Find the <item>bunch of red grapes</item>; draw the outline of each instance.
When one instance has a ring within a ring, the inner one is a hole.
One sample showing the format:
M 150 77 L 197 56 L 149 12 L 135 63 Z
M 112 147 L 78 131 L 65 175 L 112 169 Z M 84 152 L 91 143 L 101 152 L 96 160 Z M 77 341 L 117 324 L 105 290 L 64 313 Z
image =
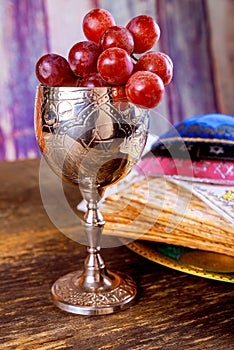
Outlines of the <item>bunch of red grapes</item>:
M 60 55 L 52 53 L 43 55 L 38 61 L 36 65 L 36 74 L 39 81 L 44 85 L 51 86 L 92 87 L 116 86 L 116 98 L 125 99 L 136 105 L 146 108 L 155 108 L 160 102 L 164 94 L 165 86 L 169 84 L 173 75 L 173 64 L 171 58 L 165 53 L 154 51 L 148 51 L 158 42 L 160 35 L 160 28 L 153 18 L 147 15 L 140 15 L 131 19 L 125 27 L 117 26 L 111 13 L 104 9 L 93 9 L 85 15 L 82 26 L 84 34 L 88 40 L 84 41 L 78 42 L 72 46 L 68 54 L 68 59 Z M 133 55 L 138 54 L 138 59 Z

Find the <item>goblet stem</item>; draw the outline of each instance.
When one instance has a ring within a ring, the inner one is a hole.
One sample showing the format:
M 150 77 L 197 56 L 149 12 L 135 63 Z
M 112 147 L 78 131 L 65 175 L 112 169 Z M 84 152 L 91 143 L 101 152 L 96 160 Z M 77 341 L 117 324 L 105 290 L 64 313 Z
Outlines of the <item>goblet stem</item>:
M 84 271 L 80 281 L 80 285 L 87 291 L 98 292 L 108 289 L 111 285 L 104 261 L 100 253 L 100 244 L 102 232 L 105 222 L 98 208 L 98 203 L 90 200 L 87 205 L 87 209 L 86 213 L 84 217 L 84 226 L 88 243 L 88 255 L 84 263 Z
M 84 219 L 84 227 L 88 242 L 88 254 L 85 260 L 83 271 L 76 271 L 68 274 L 58 279 L 52 286 L 52 294 L 55 304 L 62 309 L 69 312 L 86 315 L 98 315 L 109 314 L 123 309 L 130 306 L 135 300 L 137 290 L 136 285 L 132 278 L 122 272 L 114 273 L 106 269 L 105 263 L 100 253 L 100 245 L 102 232 L 105 222 L 98 208 L 98 201 L 91 199 L 87 203 L 87 210 Z

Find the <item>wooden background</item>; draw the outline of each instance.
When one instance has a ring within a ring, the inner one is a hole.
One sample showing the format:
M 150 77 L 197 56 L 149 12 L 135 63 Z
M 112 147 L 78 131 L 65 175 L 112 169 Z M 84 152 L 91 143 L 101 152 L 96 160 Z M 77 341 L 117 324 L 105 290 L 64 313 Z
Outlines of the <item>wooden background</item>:
M 42 54 L 49 52 L 56 52 L 66 57 L 70 47 L 76 42 L 85 39 L 81 29 L 82 18 L 92 7 L 102 7 L 111 11 L 119 25 L 126 25 L 130 18 L 139 14 L 149 14 L 156 18 L 162 32 L 161 38 L 156 48 L 169 54 L 174 61 L 175 67 L 174 78 L 162 103 L 156 109 L 151 122 L 151 132 L 158 133 L 164 131 L 163 119 L 174 124 L 184 119 L 197 115 L 216 112 L 234 115 L 233 93 L 234 89 L 234 37 L 233 32 L 234 0 L 120 0 L 116 1 L 104 0 L 0 0 L 0 147 L 0 159 L 12 160 L 26 158 L 36 158 L 39 154 L 34 135 L 33 118 L 35 89 L 37 82 L 34 72 L 35 63 Z M 155 114 L 162 117 L 156 119 Z

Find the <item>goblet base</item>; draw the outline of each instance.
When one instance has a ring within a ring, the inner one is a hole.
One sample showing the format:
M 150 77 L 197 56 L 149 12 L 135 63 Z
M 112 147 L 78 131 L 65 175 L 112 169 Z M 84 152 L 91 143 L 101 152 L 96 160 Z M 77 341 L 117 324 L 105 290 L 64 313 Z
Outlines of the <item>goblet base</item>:
M 132 305 L 135 301 L 137 293 L 136 285 L 132 278 L 122 272 L 114 273 L 108 271 L 107 276 L 104 276 L 103 282 L 105 285 L 97 290 L 91 291 L 93 290 L 85 288 L 82 284 L 83 275 L 83 271 L 76 271 L 59 278 L 52 286 L 51 291 L 53 300 L 56 306 L 65 311 L 76 314 L 87 315 L 101 315 L 114 313 L 124 309 Z M 106 278 L 108 281 L 104 282 Z M 107 288 L 106 285 L 110 285 Z

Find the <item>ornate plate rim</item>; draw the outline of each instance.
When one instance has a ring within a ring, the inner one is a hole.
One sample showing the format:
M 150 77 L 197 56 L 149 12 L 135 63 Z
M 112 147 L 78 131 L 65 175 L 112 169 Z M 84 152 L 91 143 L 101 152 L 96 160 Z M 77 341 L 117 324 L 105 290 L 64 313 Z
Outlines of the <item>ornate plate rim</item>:
M 234 283 L 234 275 L 232 276 L 224 273 L 212 272 L 207 271 L 199 267 L 194 266 L 186 264 L 181 264 L 171 258 L 170 258 L 162 253 L 155 250 L 147 246 L 141 241 L 133 241 L 129 242 L 127 239 L 121 238 L 122 243 L 124 243 L 128 248 L 136 253 L 141 256 L 149 260 L 178 271 L 197 276 L 206 278 L 225 282 Z M 173 246 L 172 244 L 167 246 Z M 155 244 L 156 242 L 152 242 Z

